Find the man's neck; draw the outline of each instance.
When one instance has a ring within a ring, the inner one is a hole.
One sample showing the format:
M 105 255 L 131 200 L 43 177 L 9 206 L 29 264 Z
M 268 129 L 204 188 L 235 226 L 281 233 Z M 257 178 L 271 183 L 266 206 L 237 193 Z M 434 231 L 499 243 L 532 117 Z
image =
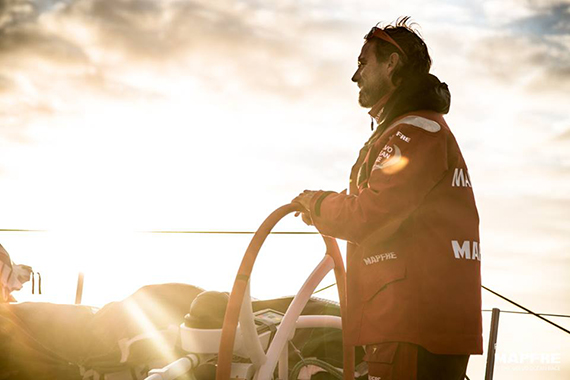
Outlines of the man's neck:
M 369 114 L 377 123 L 381 122 L 380 118 L 384 107 L 390 98 L 394 91 L 395 90 L 391 90 L 385 95 L 377 101 L 371 109 L 370 108 Z

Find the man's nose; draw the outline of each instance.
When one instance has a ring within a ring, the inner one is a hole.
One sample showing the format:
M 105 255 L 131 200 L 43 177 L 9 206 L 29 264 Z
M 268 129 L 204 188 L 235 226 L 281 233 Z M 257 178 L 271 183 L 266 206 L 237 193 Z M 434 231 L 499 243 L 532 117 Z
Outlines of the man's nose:
M 356 70 L 356 71 L 353 75 L 351 79 L 352 82 L 357 83 L 360 77 L 359 70 Z

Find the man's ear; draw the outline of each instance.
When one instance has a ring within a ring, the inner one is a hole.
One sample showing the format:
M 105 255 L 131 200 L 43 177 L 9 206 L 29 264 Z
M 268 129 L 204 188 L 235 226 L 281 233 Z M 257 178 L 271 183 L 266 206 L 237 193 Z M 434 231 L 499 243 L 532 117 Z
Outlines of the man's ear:
M 389 76 L 391 81 L 394 86 L 399 86 L 401 82 L 401 78 L 398 78 L 397 82 L 394 82 L 393 73 L 394 75 L 395 70 L 400 64 L 400 58 L 399 54 L 394 52 L 389 56 L 387 61 L 388 65 L 387 67 L 388 73 Z
M 392 74 L 395 69 L 398 65 L 400 61 L 400 57 L 398 53 L 394 52 L 390 54 L 390 55 L 388 58 L 388 69 L 390 74 Z

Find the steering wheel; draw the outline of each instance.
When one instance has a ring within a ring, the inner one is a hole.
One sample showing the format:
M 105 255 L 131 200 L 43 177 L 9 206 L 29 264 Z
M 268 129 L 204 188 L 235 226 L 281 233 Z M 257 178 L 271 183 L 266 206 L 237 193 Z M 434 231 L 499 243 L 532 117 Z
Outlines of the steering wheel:
M 335 239 L 323 236 L 326 247 L 325 257 L 313 272 L 288 309 L 266 355 L 258 336 L 255 324 L 249 288 L 249 281 L 255 260 L 265 240 L 277 222 L 290 213 L 303 210 L 302 205 L 291 203 L 279 208 L 269 215 L 256 232 L 251 241 L 244 255 L 231 292 L 224 320 L 218 356 L 218 364 L 216 374 L 216 380 L 230 380 L 231 362 L 238 320 L 245 348 L 258 374 L 256 380 L 268 380 L 273 372 L 281 352 L 287 342 L 289 334 L 295 329 L 295 323 L 311 294 L 327 272 L 334 268 L 339 295 L 343 332 L 343 341 L 346 341 L 346 296 L 345 273 L 343 261 Z M 354 347 L 344 345 L 343 354 L 344 380 L 354 380 Z

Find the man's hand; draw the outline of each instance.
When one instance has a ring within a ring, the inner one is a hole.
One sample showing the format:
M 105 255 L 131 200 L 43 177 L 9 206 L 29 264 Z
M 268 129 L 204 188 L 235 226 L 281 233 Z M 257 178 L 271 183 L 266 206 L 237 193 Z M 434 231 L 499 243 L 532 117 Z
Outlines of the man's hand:
M 308 225 L 313 225 L 313 223 L 310 214 L 310 209 L 311 201 L 316 191 L 305 190 L 292 200 L 292 203 L 299 203 L 305 210 L 295 214 L 296 217 L 302 214 L 302 220 Z

